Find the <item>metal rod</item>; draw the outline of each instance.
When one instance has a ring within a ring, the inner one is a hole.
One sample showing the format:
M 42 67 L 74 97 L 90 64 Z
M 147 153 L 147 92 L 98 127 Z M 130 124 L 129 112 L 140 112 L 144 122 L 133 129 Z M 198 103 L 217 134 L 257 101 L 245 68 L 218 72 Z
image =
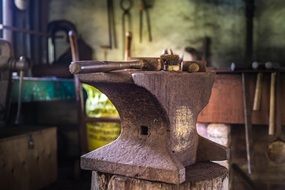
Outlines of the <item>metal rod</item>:
M 20 122 L 21 110 L 22 103 L 21 102 L 22 95 L 22 91 L 23 79 L 24 71 L 22 70 L 18 73 L 20 73 L 19 79 L 18 94 L 18 100 L 17 111 L 16 116 L 15 123 L 17 126 Z
M 77 37 L 74 31 L 69 31 L 68 36 L 69 34 L 69 39 L 71 51 L 72 57 L 72 61 L 78 61 L 79 59 L 79 54 L 77 41 Z
M 89 64 L 77 62 L 73 62 L 69 67 L 71 73 L 74 74 L 90 73 L 99 72 L 107 72 L 115 70 L 128 69 L 141 69 L 143 65 L 143 64 L 141 61 L 137 60 L 133 61 L 123 62 L 118 62 L 100 61 L 94 61 L 89 63 Z
M 251 114 L 251 107 L 249 104 L 249 88 L 248 84 L 246 80 L 245 73 L 242 73 L 242 81 L 243 99 L 244 112 L 245 128 L 246 146 L 247 161 L 248 171 L 249 174 L 252 174 L 252 159 L 251 161 L 252 155 L 252 133 Z
M 9 0 L 3 0 L 2 3 L 2 8 L 3 14 L 2 12 L 3 20 L 3 24 L 6 25 L 11 25 L 12 23 L 12 7 L 13 7 L 12 5 L 13 1 Z M 6 30 L 7 31 L 3 31 L 3 39 L 8 40 L 6 41 L 12 42 L 13 38 L 13 36 L 12 31 Z M 0 26 L 0 31 L 1 29 L 1 24 Z
M 112 22 L 112 29 L 113 29 L 112 31 L 113 35 L 114 47 L 116 48 L 118 47 L 117 43 L 117 39 L 116 24 L 114 11 L 113 0 L 110 0 L 110 12 L 111 10 L 110 14 L 111 13 L 110 15 L 112 19 L 111 18 Z
M 5 30 L 3 31 L 7 30 L 16 32 L 25 33 L 32 35 L 42 36 L 47 37 L 48 37 L 50 36 L 46 33 L 36 31 L 32 30 L 25 29 L 23 28 L 19 28 L 7 25 L 0 24 L 0 30 Z
M 112 17 L 111 8 L 111 4 L 110 0 L 107 0 L 107 6 L 108 22 L 108 29 L 109 45 L 109 46 L 111 50 L 113 45 L 112 32 L 113 34 L 112 30 L 113 26 L 112 28 L 112 20 L 111 15 Z

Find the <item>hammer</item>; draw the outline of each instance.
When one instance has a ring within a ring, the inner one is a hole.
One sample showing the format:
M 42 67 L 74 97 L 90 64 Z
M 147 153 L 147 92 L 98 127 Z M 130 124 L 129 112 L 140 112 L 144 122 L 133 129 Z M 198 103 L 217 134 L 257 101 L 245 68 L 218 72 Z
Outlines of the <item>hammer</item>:
M 162 66 L 160 61 L 159 58 L 136 58 L 138 59 L 127 61 L 76 61 L 71 63 L 69 67 L 70 72 L 73 74 L 91 73 L 102 72 L 107 72 L 116 70 L 129 69 L 139 69 L 149 71 L 157 71 L 162 69 Z

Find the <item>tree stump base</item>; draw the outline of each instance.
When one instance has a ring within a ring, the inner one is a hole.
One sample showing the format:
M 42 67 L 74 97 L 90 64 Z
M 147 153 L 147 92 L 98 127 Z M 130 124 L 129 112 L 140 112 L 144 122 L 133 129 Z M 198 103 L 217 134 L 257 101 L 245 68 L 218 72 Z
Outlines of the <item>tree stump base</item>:
M 210 162 L 202 162 L 186 167 L 186 181 L 179 185 L 160 182 L 151 181 L 116 175 L 104 173 L 93 171 L 92 174 L 92 179 L 91 190 L 195 190 L 222 190 L 223 186 L 223 182 L 228 173 L 226 168 L 220 165 Z

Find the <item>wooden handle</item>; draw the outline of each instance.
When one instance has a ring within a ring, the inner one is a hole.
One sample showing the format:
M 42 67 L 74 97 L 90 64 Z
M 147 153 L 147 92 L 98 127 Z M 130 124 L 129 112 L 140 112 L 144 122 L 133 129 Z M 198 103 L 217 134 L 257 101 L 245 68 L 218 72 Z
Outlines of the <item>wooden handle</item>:
M 74 31 L 69 31 L 68 35 L 69 35 L 70 46 L 71 48 L 72 57 L 72 61 L 78 61 L 79 59 L 79 54 L 78 50 L 77 37 Z
M 127 32 L 126 34 L 125 49 L 125 53 L 124 60 L 128 60 L 131 56 L 131 48 L 132 38 L 132 34 L 131 32 Z
M 262 73 L 258 73 L 257 76 L 255 91 L 254 100 L 253 107 L 253 111 L 259 111 L 260 109 L 261 100 L 262 90 L 262 85 L 263 75 Z
M 269 135 L 274 135 L 275 130 L 274 130 L 276 122 L 275 119 L 275 100 L 276 96 L 275 98 L 276 92 L 275 93 L 276 89 L 276 73 L 274 72 L 275 73 L 271 73 L 271 77 L 270 92 L 270 99 L 269 116 Z

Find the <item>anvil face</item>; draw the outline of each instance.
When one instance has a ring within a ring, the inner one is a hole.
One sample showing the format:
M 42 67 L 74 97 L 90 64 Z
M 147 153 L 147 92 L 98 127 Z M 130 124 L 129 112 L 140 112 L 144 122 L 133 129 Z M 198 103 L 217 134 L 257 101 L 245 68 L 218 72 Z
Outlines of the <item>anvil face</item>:
M 128 71 L 107 73 L 87 74 L 79 75 L 81 81 L 93 85 L 107 95 L 116 107 L 120 115 L 122 129 L 121 135 L 114 142 L 82 156 L 81 161 L 81 165 L 83 169 L 93 170 L 107 173 L 123 175 L 137 178 L 170 183 L 179 184 L 185 181 L 186 175 L 186 166 L 194 164 L 196 161 L 207 160 L 221 160 L 226 159 L 226 152 L 224 148 L 206 140 L 198 136 L 196 129 L 196 122 L 198 114 L 207 104 L 210 96 L 215 74 L 213 73 L 186 73 L 182 72 L 178 73 L 161 71 L 157 72 Z

